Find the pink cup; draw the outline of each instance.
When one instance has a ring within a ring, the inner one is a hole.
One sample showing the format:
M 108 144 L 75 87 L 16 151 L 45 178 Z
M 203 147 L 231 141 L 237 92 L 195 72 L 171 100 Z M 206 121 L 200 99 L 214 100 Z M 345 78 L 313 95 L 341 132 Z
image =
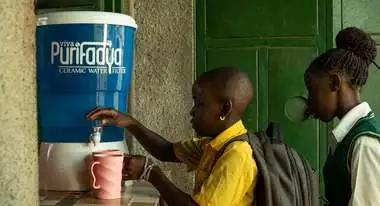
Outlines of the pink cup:
M 121 197 L 121 186 L 122 176 L 123 160 L 123 156 L 119 150 L 119 154 L 105 153 L 97 153 L 93 154 L 93 161 L 92 159 L 90 170 L 92 178 L 92 183 L 93 193 L 96 198 L 103 199 L 117 199 Z

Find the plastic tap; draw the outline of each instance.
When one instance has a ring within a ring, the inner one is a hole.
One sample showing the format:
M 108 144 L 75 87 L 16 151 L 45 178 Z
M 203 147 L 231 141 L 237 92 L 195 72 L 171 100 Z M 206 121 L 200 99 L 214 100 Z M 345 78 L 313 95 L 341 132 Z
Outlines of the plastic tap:
M 95 147 L 99 142 L 100 144 L 102 132 L 103 131 L 103 127 L 98 120 L 97 122 L 96 120 L 96 126 L 92 127 L 92 131 L 90 136 L 90 140 L 94 145 Z

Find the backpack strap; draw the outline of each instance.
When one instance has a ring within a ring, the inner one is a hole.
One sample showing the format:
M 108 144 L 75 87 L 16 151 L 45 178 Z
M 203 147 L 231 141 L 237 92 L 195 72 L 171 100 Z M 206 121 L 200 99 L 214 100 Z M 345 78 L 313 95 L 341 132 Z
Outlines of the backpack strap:
M 213 165 L 215 165 L 216 161 L 222 156 L 226 148 L 232 143 L 238 141 L 244 141 L 249 142 L 249 139 L 247 133 L 233 138 L 231 139 L 223 145 L 219 151 L 217 152 Z
M 283 132 L 282 132 L 280 124 L 272 122 L 270 122 L 265 132 L 266 136 L 270 139 L 272 143 L 275 142 L 282 142 L 283 140 Z
M 266 131 L 264 132 L 261 131 L 253 133 L 249 131 L 245 134 L 235 137 L 231 139 L 222 146 L 222 147 L 217 153 L 214 163 L 215 165 L 216 160 L 220 158 L 223 154 L 228 145 L 236 141 L 245 141 L 249 143 L 252 148 L 252 149 L 256 149 L 261 150 L 262 146 L 263 143 L 268 141 L 272 142 L 274 141 L 278 141 L 282 142 L 283 136 L 281 129 L 279 124 L 277 123 L 270 122 L 268 127 Z
M 281 142 L 283 141 L 283 134 L 280 126 L 278 123 L 270 122 L 265 132 L 260 131 L 254 133 L 250 132 L 246 132 L 248 133 L 233 138 L 226 142 L 218 152 L 216 160 L 217 159 L 224 153 L 224 151 L 228 145 L 236 141 L 244 141 L 248 142 L 251 146 L 252 147 L 255 145 L 260 148 L 263 142 L 270 140 L 270 142 L 276 141 Z

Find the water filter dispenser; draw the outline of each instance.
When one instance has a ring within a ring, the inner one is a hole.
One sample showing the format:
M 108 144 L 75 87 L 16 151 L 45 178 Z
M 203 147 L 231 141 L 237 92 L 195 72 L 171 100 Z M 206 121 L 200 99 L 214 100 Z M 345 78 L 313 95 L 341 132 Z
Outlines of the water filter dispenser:
M 127 153 L 127 148 L 124 139 L 124 130 L 116 127 L 101 127 L 98 121 L 88 121 L 85 117 L 86 113 L 97 106 L 114 108 L 122 112 L 126 112 L 133 68 L 134 35 L 137 27 L 134 19 L 126 15 L 114 13 L 86 11 L 72 11 L 68 12 L 54 12 L 38 15 L 36 36 L 37 48 L 37 97 L 40 149 L 39 153 L 40 189 L 63 191 L 89 190 L 89 182 L 88 169 L 85 163 L 86 158 L 93 150 L 118 149 Z

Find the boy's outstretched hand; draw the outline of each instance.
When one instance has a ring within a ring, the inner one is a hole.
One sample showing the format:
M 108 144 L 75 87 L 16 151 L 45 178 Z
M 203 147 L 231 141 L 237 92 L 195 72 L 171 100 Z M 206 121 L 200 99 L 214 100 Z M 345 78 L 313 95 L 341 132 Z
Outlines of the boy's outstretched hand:
M 133 118 L 126 114 L 124 114 L 114 109 L 110 108 L 103 108 L 97 107 L 91 111 L 86 115 L 87 119 L 92 120 L 100 119 L 102 124 L 105 125 L 113 125 L 119 127 L 125 128 L 131 125 L 135 122 Z
M 144 170 L 144 167 L 146 159 L 144 156 L 136 155 L 128 155 L 124 154 L 123 167 L 123 180 L 138 180 L 141 176 Z

